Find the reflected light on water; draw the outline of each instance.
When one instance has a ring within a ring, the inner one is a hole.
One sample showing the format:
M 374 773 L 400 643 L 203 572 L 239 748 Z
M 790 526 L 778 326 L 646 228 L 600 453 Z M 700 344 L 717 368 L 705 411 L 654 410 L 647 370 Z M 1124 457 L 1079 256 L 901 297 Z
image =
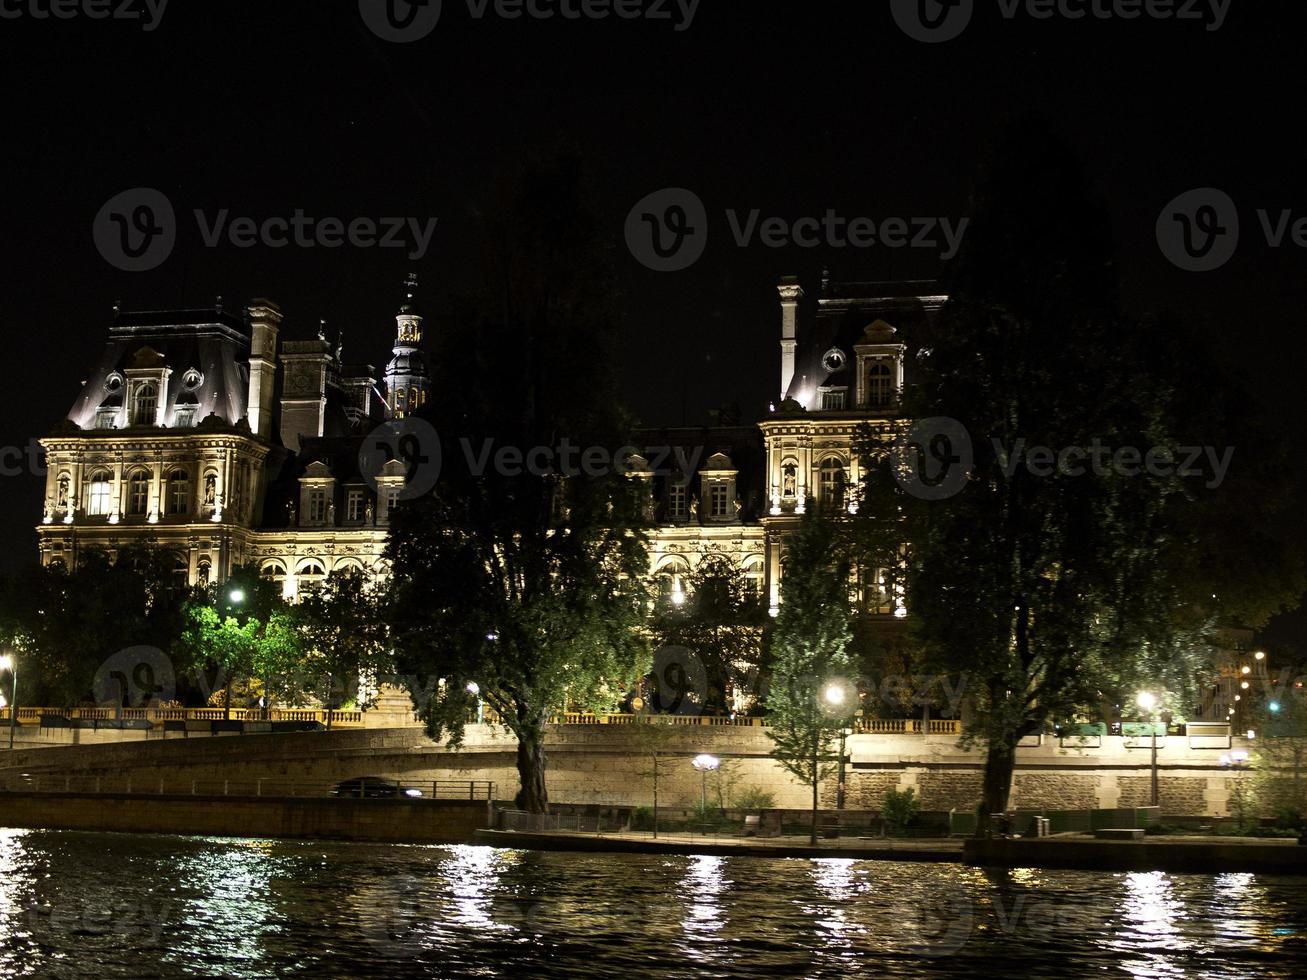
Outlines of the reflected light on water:
M 1135 954 L 1122 960 L 1122 967 L 1137 978 L 1182 977 L 1186 972 L 1182 964 L 1171 960 L 1166 954 L 1192 949 L 1190 942 L 1183 936 L 1176 922 L 1186 916 L 1183 902 L 1175 896 L 1170 876 L 1162 872 L 1128 873 L 1124 879 L 1125 891 L 1119 908 L 1120 928 L 1113 937 L 1112 946 L 1120 951 Z
M 441 865 L 440 872 L 446 879 L 450 895 L 449 921 L 461 927 L 482 930 L 506 930 L 514 928 L 512 924 L 497 922 L 494 913 L 494 898 L 499 891 L 502 876 L 520 857 L 520 852 L 473 846 L 450 847 L 450 858 Z
M 854 958 L 853 938 L 862 931 L 851 918 L 858 910 L 858 886 L 854 859 L 821 859 L 812 861 L 811 874 L 822 904 L 809 907 L 808 912 L 813 918 L 815 927 L 823 938 L 827 954 L 836 959 Z
M 32 832 L 19 829 L 0 829 L 0 950 L 8 950 L 18 946 L 28 937 L 24 896 L 30 896 L 34 885 L 34 878 L 30 866 L 31 852 L 23 840 Z M 8 957 L 0 953 L 0 963 L 6 962 Z

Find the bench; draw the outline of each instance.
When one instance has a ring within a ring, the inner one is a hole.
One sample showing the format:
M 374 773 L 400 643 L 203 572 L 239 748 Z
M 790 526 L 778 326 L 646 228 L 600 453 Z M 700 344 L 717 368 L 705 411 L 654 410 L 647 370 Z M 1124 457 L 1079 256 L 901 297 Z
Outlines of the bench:
M 1103 828 L 1094 831 L 1094 839 L 1107 840 L 1142 840 L 1145 835 L 1145 830 L 1137 828 Z

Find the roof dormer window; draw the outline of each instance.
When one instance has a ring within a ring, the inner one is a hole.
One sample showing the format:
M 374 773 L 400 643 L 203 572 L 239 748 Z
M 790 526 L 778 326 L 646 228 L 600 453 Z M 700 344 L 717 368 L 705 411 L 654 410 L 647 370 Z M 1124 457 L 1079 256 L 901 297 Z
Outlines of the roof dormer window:
M 134 425 L 143 426 L 152 426 L 157 422 L 158 388 L 155 382 L 149 381 L 139 385 L 136 392 L 133 405 L 132 420 Z

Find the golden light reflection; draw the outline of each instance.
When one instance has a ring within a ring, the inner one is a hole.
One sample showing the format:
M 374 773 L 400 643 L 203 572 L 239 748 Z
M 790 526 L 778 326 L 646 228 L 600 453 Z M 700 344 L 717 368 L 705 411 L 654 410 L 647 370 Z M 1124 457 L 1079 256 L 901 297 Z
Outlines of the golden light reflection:
M 718 856 L 695 856 L 688 859 L 682 889 L 684 915 L 682 920 L 683 952 L 693 962 L 704 964 L 721 962 L 721 935 L 727 924 L 722 898 L 730 883 L 726 876 L 726 859 Z
M 449 848 L 450 858 L 440 865 L 439 872 L 445 879 L 449 894 L 449 921 L 461 927 L 491 930 L 509 930 L 514 928 L 514 924 L 497 922 L 494 915 L 494 903 L 504 872 L 521 860 L 521 852 L 500 850 L 482 846 L 459 845 Z
M 27 936 L 26 905 L 33 900 L 34 876 L 29 866 L 30 852 L 24 841 L 33 831 L 22 829 L 0 829 L 0 948 L 15 946 Z
M 808 909 L 827 954 L 839 959 L 854 958 L 856 954 L 853 945 L 855 937 L 865 932 L 853 917 L 858 910 L 859 876 L 854 859 L 819 859 L 811 862 L 811 872 L 821 904 Z
M 1168 954 L 1191 949 L 1191 942 L 1183 936 L 1177 922 L 1188 917 L 1183 902 L 1174 888 L 1170 876 L 1163 872 L 1128 873 L 1124 879 L 1126 891 L 1120 903 L 1118 928 L 1114 930 L 1111 945 L 1114 949 L 1130 955 L 1122 959 L 1121 966 L 1133 976 L 1149 979 L 1186 976 L 1186 970 L 1181 962 L 1172 961 Z
M 278 918 L 271 894 L 280 863 L 272 855 L 273 842 L 258 840 L 234 840 L 210 838 L 206 840 L 221 845 L 210 850 L 181 853 L 176 857 L 175 878 L 178 890 L 194 894 L 185 904 L 185 912 L 180 924 L 182 929 L 204 935 L 218 948 L 224 949 L 230 958 L 257 963 L 266 955 L 263 940 L 265 933 L 275 931 Z

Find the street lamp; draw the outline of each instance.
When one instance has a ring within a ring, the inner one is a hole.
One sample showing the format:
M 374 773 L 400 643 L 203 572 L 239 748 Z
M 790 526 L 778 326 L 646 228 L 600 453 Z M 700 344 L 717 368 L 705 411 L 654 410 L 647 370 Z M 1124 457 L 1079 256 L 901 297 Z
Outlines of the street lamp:
M 17 666 L 16 657 L 8 654 L 0 655 L 0 672 L 9 672 L 11 677 L 11 688 L 9 701 L 10 719 L 9 748 L 12 752 L 14 745 L 18 709 L 17 688 Z
M 824 697 L 827 703 L 833 707 L 840 707 L 844 702 L 846 697 L 846 693 L 843 686 L 837 683 L 831 683 L 825 688 Z
M 1151 806 L 1155 807 L 1159 806 L 1159 788 L 1156 720 L 1152 712 L 1157 702 L 1156 696 L 1149 692 L 1140 692 L 1136 698 L 1136 704 L 1149 716 L 1149 725 L 1151 736 Z
M 707 773 L 720 769 L 720 758 L 709 754 L 701 754 L 692 759 L 692 764 L 695 769 L 701 772 L 701 812 L 703 816 L 705 833 L 707 818 L 706 789 Z

